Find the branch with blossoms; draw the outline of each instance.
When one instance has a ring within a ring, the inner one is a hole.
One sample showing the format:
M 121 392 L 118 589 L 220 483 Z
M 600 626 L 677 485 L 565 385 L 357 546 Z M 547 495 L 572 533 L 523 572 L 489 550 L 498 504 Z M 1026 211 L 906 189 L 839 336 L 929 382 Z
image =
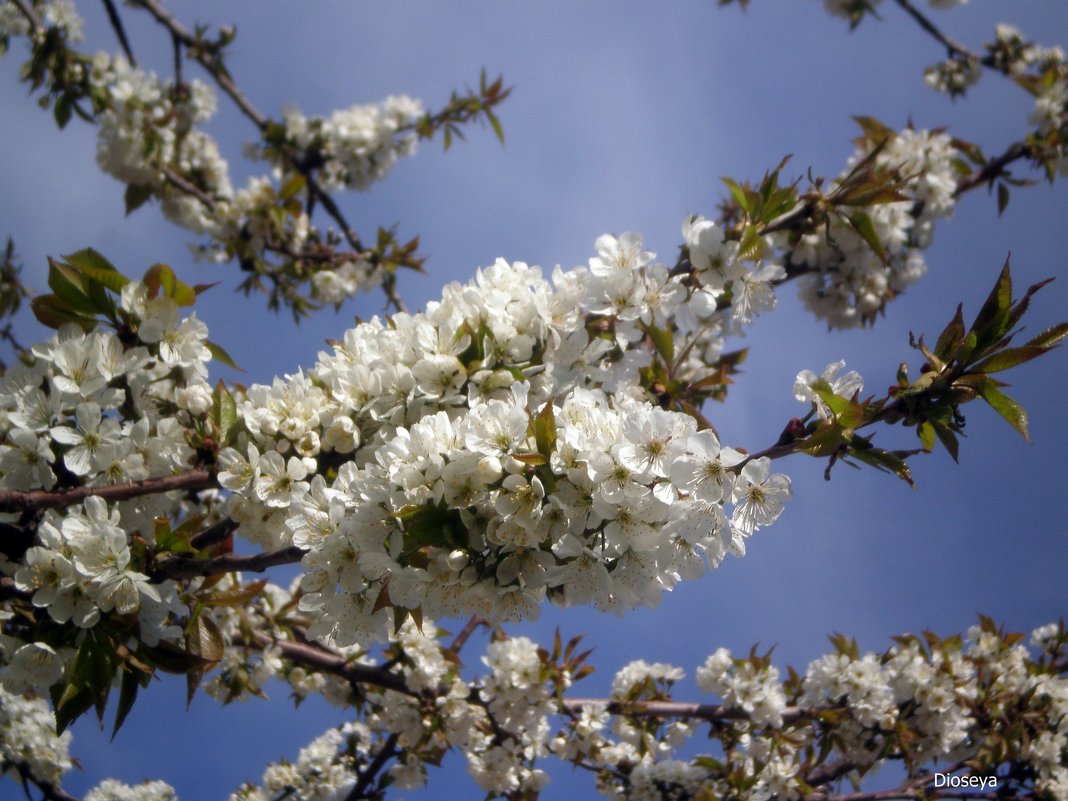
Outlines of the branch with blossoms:
M 667 407 L 658 365 L 673 364 L 675 381 L 689 356 L 672 354 L 672 338 L 726 324 L 743 306 L 704 305 L 703 288 L 669 280 L 635 235 L 602 238 L 588 269 L 557 273 L 552 286 L 527 265 L 499 263 L 479 274 L 484 308 L 451 304 L 447 293 L 435 312 L 358 325 L 308 372 L 239 390 L 207 385 L 204 363 L 218 351 L 194 316 L 180 319 L 180 304 L 194 303 L 198 292 L 160 264 L 132 282 L 96 252 L 83 251 L 49 263 L 52 294 L 33 301 L 39 317 L 59 328 L 55 340 L 34 347 L 35 364 L 9 380 L 21 382 L 0 460 L 7 486 L 42 484 L 49 490 L 5 489 L 0 508 L 23 513 L 4 550 L 15 561 L 13 611 L 4 628 L 20 646 L 0 671 L 0 680 L 19 682 L 18 653 L 49 665 L 35 674 L 32 687 L 63 683 L 57 716 L 63 727 L 91 708 L 102 710 L 118 675 L 128 676 L 119 703 L 127 711 L 155 668 L 183 673 L 193 693 L 206 673 L 225 660 L 226 628 L 206 610 L 251 604 L 267 582 L 227 583 L 227 575 L 301 562 L 301 592 L 288 603 L 299 624 L 288 643 L 246 624 L 239 639 L 250 646 L 328 658 L 313 642 L 347 646 L 387 639 L 409 620 L 479 612 L 495 622 L 535 616 L 541 601 L 618 610 L 656 602 L 662 592 L 744 551 L 747 538 L 777 521 L 791 492 L 788 477 L 770 472 L 771 459 L 793 453 L 864 463 L 910 479 L 905 452 L 877 448 L 862 430 L 879 424 L 915 426 L 924 451 L 940 440 L 956 458 L 962 404 L 981 398 L 1026 435 L 1026 416 L 990 375 L 1044 355 L 1068 334 L 1064 323 L 1015 348 L 1011 339 L 1040 284 L 1015 301 L 1008 266 L 968 330 L 960 309 L 932 347 L 914 341 L 928 362 L 914 382 L 903 366 L 888 397 L 861 401 L 859 375 L 800 376 L 794 393 L 813 405 L 771 448 L 751 454 L 726 446 L 695 409 L 702 397 L 679 392 L 680 412 Z M 260 548 L 256 554 L 235 553 L 235 533 Z
M 537 764 L 552 756 L 596 774 L 600 788 L 614 797 L 692 799 L 729 796 L 747 800 L 787 794 L 828 800 L 1057 796 L 1064 775 L 1068 637 L 1062 623 L 1034 631 L 1029 651 L 1019 634 L 1007 633 L 986 617 L 963 636 L 903 635 L 886 652 L 861 654 L 853 641 L 836 634 L 831 652 L 787 676 L 756 650 L 741 658 L 719 648 L 695 671 L 698 690 L 720 699 L 717 703 L 683 703 L 672 698 L 684 671 L 666 663 L 631 662 L 615 675 L 610 698 L 569 698 L 572 685 L 590 672 L 577 639 L 540 648 L 528 639 L 496 632 L 483 660 L 489 672 L 473 679 L 460 679 L 458 658 L 427 620 L 423 633 L 407 622 L 377 664 L 365 654 L 321 645 L 303 646 L 291 639 L 299 629 L 285 611 L 295 603 L 282 588 L 272 587 L 246 609 L 215 607 L 220 631 L 233 633 L 249 623 L 276 633 L 255 643 L 234 641 L 208 691 L 227 702 L 255 692 L 272 676 L 290 684 L 297 700 L 317 691 L 338 704 L 353 705 L 358 717 L 305 749 L 284 776 L 298 794 L 307 782 L 351 798 L 354 785 L 381 795 L 388 786 L 409 790 L 426 782 L 426 769 L 453 751 L 464 753 L 470 773 L 491 798 L 536 798 L 548 780 Z M 905 775 L 895 788 L 863 791 L 864 780 L 889 763 L 899 763 Z M 34 767 L 44 776 L 64 759 L 58 743 Z M 268 798 L 283 790 L 270 766 L 259 788 Z M 712 739 L 707 753 L 694 755 L 688 744 L 699 737 Z M 44 717 L 48 708 L 23 701 Z
M 392 229 L 379 228 L 372 242 L 362 239 L 332 196 L 342 188 L 363 190 L 384 177 L 399 158 L 414 152 L 417 141 L 443 133 L 446 150 L 468 122 L 485 122 L 502 141 L 504 133 L 495 110 L 510 94 L 500 78 L 490 81 L 483 72 L 477 89 L 454 94 L 440 112 L 425 112 L 419 102 L 402 96 L 337 112 L 330 118 L 307 118 L 290 108 L 278 122 L 256 107 L 227 69 L 224 55 L 234 39 L 234 29 L 222 28 L 213 36 L 204 25 L 191 30 L 155 0 L 133 3 L 150 14 L 175 44 L 175 77 L 167 82 L 137 66 L 121 15 L 113 3 L 106 4 L 107 17 L 118 38 L 124 54 L 89 57 L 70 47 L 81 38 L 82 24 L 73 4 L 19 1 L 15 5 L 21 17 L 5 22 L 0 37 L 27 36 L 33 53 L 22 74 L 33 90 L 43 89 L 42 103 L 52 105 L 57 123 L 64 128 L 74 113 L 99 127 L 98 160 L 102 169 L 126 184 L 127 214 L 155 199 L 169 220 L 210 240 L 199 249 L 203 258 L 221 262 L 236 261 L 247 274 L 240 289 L 267 292 L 270 309 L 289 309 L 297 320 L 321 305 L 338 305 L 356 292 L 381 286 L 393 308 L 404 308 L 395 288 L 397 269 L 423 270 L 417 237 L 402 242 Z M 202 81 L 182 79 L 181 53 L 197 63 L 254 126 L 261 141 L 248 151 L 272 165 L 281 179 L 257 178 L 236 192 L 230 184 L 228 166 L 213 140 L 199 127 L 215 112 L 215 94 Z M 320 229 L 311 221 L 317 207 L 323 210 L 334 228 Z
M 545 647 L 505 635 L 498 624 L 536 617 L 544 601 L 618 611 L 656 604 L 663 593 L 745 552 L 750 537 L 777 521 L 792 493 L 789 477 L 771 472 L 772 459 L 794 453 L 867 464 L 911 481 L 907 459 L 940 443 L 957 459 L 962 404 L 982 399 L 1026 437 L 1028 418 L 995 375 L 1050 352 L 1068 333 L 1061 323 L 1016 346 L 1017 328 L 1040 284 L 1016 300 L 1007 264 L 970 328 L 959 309 L 933 345 L 914 340 L 925 361 L 914 380 L 904 363 L 886 396 L 863 399 L 857 374 L 801 372 L 793 393 L 811 409 L 763 451 L 728 446 L 705 401 L 723 399 L 746 353 L 725 345 L 776 304 L 776 287 L 796 277 L 809 306 L 834 326 L 869 324 L 922 273 L 935 226 L 972 187 L 1010 184 L 1009 166 L 1029 158 L 1054 176 L 1063 158 L 1065 60 L 999 33 L 988 59 L 1037 97 L 1033 132 L 991 161 L 974 145 L 939 131 L 894 130 L 865 117 L 854 154 L 838 178 L 782 183 L 783 162 L 755 186 L 725 179 L 731 198 L 716 220 L 689 216 L 675 266 L 660 265 L 636 233 L 600 236 L 586 265 L 552 272 L 500 259 L 420 313 L 405 313 L 390 284 L 396 267 L 419 267 L 416 246 L 382 231 L 371 247 L 350 226 L 330 193 L 370 185 L 418 140 L 441 130 L 447 148 L 464 123 L 483 118 L 501 136 L 494 109 L 509 90 L 487 79 L 434 115 L 404 97 L 311 120 L 294 111 L 272 121 L 241 92 L 224 64 L 233 31 L 186 27 L 155 0 L 137 2 L 168 32 L 175 48 L 175 76 L 164 82 L 138 68 L 115 4 L 104 4 L 125 56 L 86 57 L 70 49 L 80 24 L 70 3 L 18 0 L 0 7 L 1 38 L 26 35 L 33 47 L 25 78 L 47 96 L 61 127 L 75 114 L 100 126 L 102 166 L 126 184 L 129 211 L 155 198 L 168 216 L 212 239 L 206 251 L 241 263 L 250 289 L 268 285 L 273 302 L 295 311 L 344 298 L 361 282 L 382 281 L 398 314 L 353 327 L 307 371 L 248 388 L 208 382 L 208 363 L 230 360 L 189 308 L 209 286 L 187 284 L 162 263 L 132 281 L 93 250 L 49 260 L 48 293 L 30 304 L 39 320 L 56 331 L 0 378 L 0 600 L 0 764 L 59 799 L 71 723 L 116 698 L 115 731 L 160 671 L 184 675 L 189 699 L 201 690 L 224 702 L 264 695 L 268 680 L 284 679 L 298 700 L 314 693 L 356 712 L 353 721 L 316 739 L 286 771 L 271 770 L 236 797 L 383 797 L 388 787 L 417 787 L 450 750 L 463 752 L 474 780 L 491 796 L 531 801 L 548 781 L 538 762 L 552 755 L 597 775 L 602 791 L 619 798 L 1008 798 L 1065 794 L 1065 631 L 1056 624 L 1033 633 L 1034 655 L 986 618 L 965 637 L 903 636 L 885 653 L 861 655 L 854 642 L 836 636 L 833 653 L 783 680 L 768 655 L 715 652 L 697 672 L 697 687 L 719 701 L 675 701 L 680 668 L 637 661 L 620 672 L 607 699 L 575 698 L 570 688 L 591 671 L 578 639 Z M 262 135 L 255 154 L 282 175 L 233 192 L 214 142 L 199 128 L 215 105 L 208 85 L 183 79 L 183 58 L 199 63 Z M 900 763 L 908 778 L 891 790 L 840 792 L 887 762 Z M 479 679 L 461 676 L 461 651 L 483 625 L 493 632 Z M 884 450 L 866 433 L 881 424 L 915 427 L 919 449 Z M 169 797 L 170 787 L 106 782 L 88 798 Z M 241 576 L 300 561 L 302 576 L 289 590 Z M 710 754 L 683 759 L 677 749 L 703 728 L 716 743 Z M 430 619 L 474 615 L 451 643 Z M 337 229 L 322 232 L 310 220 L 319 206 Z M 970 55 L 937 30 L 929 30 L 958 58 Z

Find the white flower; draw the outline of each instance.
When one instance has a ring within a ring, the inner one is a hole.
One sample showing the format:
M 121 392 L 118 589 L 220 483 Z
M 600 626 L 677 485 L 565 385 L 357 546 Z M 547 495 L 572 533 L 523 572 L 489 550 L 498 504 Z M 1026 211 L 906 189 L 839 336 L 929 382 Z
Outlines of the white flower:
M 753 533 L 757 528 L 772 524 L 781 515 L 785 501 L 791 497 L 790 481 L 788 477 L 782 474 L 769 475 L 770 459 L 765 457 L 749 461 L 742 470 L 734 487 L 733 500 L 736 505 L 731 518 L 731 525 L 746 535 Z
M 855 370 L 840 376 L 836 375 L 845 365 L 845 361 L 841 360 L 828 365 L 818 378 L 829 384 L 834 395 L 845 398 L 850 399 L 863 389 L 863 379 Z M 810 369 L 799 372 L 793 386 L 794 397 L 799 401 L 815 403 L 818 416 L 822 420 L 829 418 L 831 413 L 826 404 L 812 388 L 813 383 L 817 380 L 817 376 Z
M 650 252 L 642 251 L 642 236 L 634 232 L 626 232 L 618 237 L 607 234 L 600 236 L 594 244 L 599 256 L 589 259 L 590 271 L 594 276 L 605 277 L 620 272 L 635 272 L 651 262 L 656 255 Z
M 56 484 L 56 477 L 50 466 L 55 457 L 49 446 L 49 439 L 24 429 L 15 429 L 8 433 L 8 443 L 0 447 L 0 470 L 3 474 L 2 483 L 6 488 L 15 490 L 50 489 Z
M 293 456 L 286 460 L 277 451 L 271 451 L 259 457 L 258 466 L 259 474 L 254 483 L 254 495 L 269 507 L 285 508 L 305 494 L 311 485 L 303 480 L 309 472 L 301 459 Z
M 721 446 L 717 437 L 712 431 L 707 429 L 691 435 L 686 442 L 686 451 L 671 463 L 670 476 L 673 483 L 690 494 L 693 499 L 711 503 L 715 503 L 729 497 L 734 481 L 734 474 L 731 468 L 743 461 L 744 455 L 734 449 Z
M 64 426 L 55 427 L 51 431 L 52 439 L 62 444 L 72 446 L 64 456 L 64 463 L 73 474 L 83 476 L 100 470 L 103 465 L 110 461 L 110 450 L 116 446 L 121 432 L 119 424 L 114 419 L 103 419 L 100 406 L 95 403 L 79 403 L 76 410 L 77 429 Z

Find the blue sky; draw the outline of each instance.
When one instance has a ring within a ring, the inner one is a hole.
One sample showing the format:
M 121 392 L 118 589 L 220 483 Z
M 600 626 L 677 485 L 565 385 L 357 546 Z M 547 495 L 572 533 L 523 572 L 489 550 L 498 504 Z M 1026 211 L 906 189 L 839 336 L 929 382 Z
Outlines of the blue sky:
M 420 307 L 448 280 L 463 280 L 499 256 L 550 267 L 583 264 L 599 233 L 638 230 L 664 261 L 672 260 L 686 213 L 715 214 L 724 176 L 756 179 L 790 153 L 787 175 L 836 174 L 852 149 L 853 113 L 876 116 L 891 126 L 943 127 L 996 153 L 1023 132 L 1031 101 L 1001 78 L 988 74 L 969 98 L 955 103 L 926 89 L 921 73 L 942 51 L 891 4 L 853 33 L 814 2 L 754 1 L 746 14 L 700 0 L 659 4 L 597 0 L 519 4 L 479 0 L 292 4 L 191 1 L 171 4 L 182 19 L 239 24 L 229 68 L 256 104 L 271 116 L 292 103 L 313 114 L 404 92 L 438 108 L 452 89 L 475 83 L 483 66 L 516 87 L 501 111 L 507 143 L 476 127 L 446 155 L 438 142 L 425 145 L 369 193 L 344 196 L 344 207 L 359 230 L 397 223 L 402 234 L 420 234 L 430 274 L 405 276 L 401 291 L 411 307 Z M 545 610 L 539 623 L 511 628 L 546 642 L 556 626 L 566 635 L 586 632 L 597 670 L 582 694 L 604 693 L 616 668 L 633 658 L 668 661 L 692 671 L 717 646 L 776 645 L 777 660 L 801 666 L 826 649 L 826 635 L 837 630 L 856 636 L 864 649 L 883 649 L 891 634 L 932 628 L 942 633 L 966 629 L 982 611 L 1022 631 L 1065 615 L 1068 538 L 1066 356 L 1057 353 L 1017 371 L 1010 391 L 1030 412 L 1034 443 L 1027 444 L 988 409 L 971 406 L 959 467 L 942 453 L 915 461 L 916 491 L 885 475 L 838 468 L 828 484 L 821 463 L 797 456 L 776 465 L 792 477 L 796 496 L 780 521 L 751 540 L 749 555 L 667 595 L 659 608 L 617 618 L 585 610 Z M 373 294 L 299 326 L 233 294 L 236 268 L 193 264 L 185 245 L 193 239 L 147 206 L 124 220 L 121 186 L 95 168 L 93 130 L 75 121 L 62 134 L 14 79 L 24 51 L 17 44 L 1 63 L 0 235 L 13 235 L 32 286 L 45 287 L 45 257 L 93 246 L 131 275 L 162 259 L 191 282 L 224 281 L 198 304 L 197 313 L 248 372 L 240 381 L 259 381 L 312 364 L 325 339 L 383 307 Z M 960 300 L 973 315 L 1010 250 L 1018 287 L 1060 275 L 1033 303 L 1032 332 L 1068 317 L 1068 189 L 1043 184 L 1018 192 L 1000 220 L 992 197 L 974 191 L 939 229 L 927 257 L 931 272 L 869 330 L 827 334 L 785 287 L 775 314 L 759 319 L 748 338 L 751 356 L 727 403 L 709 411 L 726 441 L 752 449 L 772 443 L 788 418 L 804 411 L 790 393 L 795 374 L 844 357 L 876 393 L 891 383 L 899 361 L 911 360 L 908 332 L 937 334 Z M 76 728 L 75 750 L 84 765 L 66 784 L 80 794 L 106 776 L 167 779 L 185 800 L 225 798 L 241 780 L 258 778 L 266 761 L 289 755 L 340 717 L 311 703 L 294 712 L 278 687 L 275 702 L 220 709 L 202 697 L 186 715 L 181 684 L 166 680 L 151 689 L 113 744 L 83 721 Z M 996 22 L 1010 21 L 1044 44 L 1068 43 L 1068 17 L 1059 3 L 984 0 L 950 13 L 930 12 L 954 37 L 975 47 L 991 37 Z M 252 127 L 223 102 L 210 128 L 231 156 L 235 185 L 257 168 L 235 158 Z M 170 43 L 141 16 L 125 8 L 138 57 L 164 72 Z M 440 783 L 413 797 L 479 796 L 454 756 Z M 87 49 L 116 47 L 97 4 L 88 4 Z M 591 792 L 588 778 L 557 769 L 546 799 Z M 904 431 L 879 434 L 880 441 L 912 447 Z M 24 339 L 40 335 L 27 321 Z

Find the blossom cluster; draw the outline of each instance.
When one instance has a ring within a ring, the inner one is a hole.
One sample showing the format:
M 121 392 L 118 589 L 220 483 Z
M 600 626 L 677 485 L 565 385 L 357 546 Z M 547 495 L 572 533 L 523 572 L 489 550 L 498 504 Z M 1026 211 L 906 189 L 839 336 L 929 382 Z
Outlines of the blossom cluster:
M 959 773 L 965 764 L 1006 793 L 1036 793 L 1059 801 L 1068 797 L 1068 681 L 1062 673 L 1067 637 L 1063 625 L 1052 624 L 1033 631 L 1030 650 L 1019 635 L 1005 635 L 986 619 L 962 637 L 903 636 L 885 653 L 860 653 L 853 642 L 836 636 L 834 649 L 787 678 L 764 656 L 736 657 L 721 647 L 696 669 L 696 687 L 715 703 L 672 704 L 674 690 L 685 677 L 683 669 L 664 663 L 633 662 L 617 671 L 609 699 L 568 702 L 575 664 L 554 648 L 552 655 L 524 637 L 495 636 L 482 658 L 485 675 L 461 679 L 457 658 L 440 639 L 441 632 L 427 620 L 422 631 L 408 620 L 386 651 L 383 665 L 354 651 L 331 651 L 368 670 L 360 696 L 325 692 L 332 701 L 360 709 L 360 717 L 315 739 L 294 760 L 269 765 L 260 783 L 242 785 L 230 801 L 257 801 L 288 793 L 300 799 L 344 798 L 355 786 L 415 788 L 426 782 L 426 764 L 437 764 L 448 750 L 464 753 L 471 776 L 490 797 L 510 797 L 541 790 L 549 779 L 538 763 L 551 755 L 593 771 L 606 798 L 650 801 L 725 795 L 751 801 L 802 797 L 842 777 L 857 780 L 904 755 L 909 787 L 932 785 L 932 764 Z M 55 739 L 45 704 L 4 697 L 4 710 L 36 705 L 36 713 L 0 718 L 6 763 L 27 766 L 33 777 L 55 784 L 71 764 L 65 753 L 70 735 Z M 174 791 L 161 781 L 131 787 L 108 779 L 86 797 L 96 801 L 174 801 Z M 314 674 L 321 688 L 348 683 L 340 676 L 302 660 L 300 650 L 276 658 L 277 675 L 296 687 Z M 280 615 L 260 630 L 276 643 L 296 642 L 280 609 L 292 606 L 290 592 L 271 585 L 257 615 Z M 694 743 L 705 730 L 714 741 L 711 753 L 694 755 Z M 221 624 L 240 613 L 215 608 Z M 227 649 L 250 650 L 235 639 Z
M 330 801 L 347 797 L 356 784 L 360 769 L 367 762 L 370 733 L 366 725 L 359 722 L 349 722 L 318 737 L 301 750 L 296 761 L 275 763 L 267 767 L 259 785 L 246 784 L 232 794 L 229 801 L 262 801 L 291 796 L 302 801 Z
M 969 630 L 967 641 L 907 638 L 883 654 L 860 654 L 852 643 L 837 641 L 838 649 L 813 661 L 798 680 L 782 681 L 779 670 L 764 657 L 737 658 L 720 648 L 696 672 L 697 687 L 720 698 L 722 705 L 710 733 L 724 745 L 722 754 L 685 760 L 674 753 L 687 737 L 657 732 L 658 748 L 643 747 L 629 735 L 650 721 L 634 715 L 614 738 L 608 733 L 607 716 L 583 710 L 554 741 L 555 752 L 601 768 L 600 789 L 610 798 L 656 801 L 678 798 L 729 796 L 764 801 L 773 798 L 797 798 L 810 791 L 812 778 L 819 771 L 811 760 L 821 741 L 832 745 L 819 761 L 841 759 L 855 777 L 874 771 L 896 752 L 894 742 L 907 742 L 909 778 L 934 782 L 924 767 L 934 762 L 958 766 L 972 760 L 977 771 L 996 775 L 999 787 L 1022 779 L 1052 799 L 1068 799 L 1068 682 L 1055 668 L 1056 654 L 1064 654 L 1064 626 L 1048 625 L 1034 631 L 1032 643 L 1045 653 L 1037 663 L 1017 638 L 1003 636 L 987 622 Z M 613 686 L 613 698 L 666 701 L 671 684 L 683 678 L 681 669 L 635 662 L 620 671 Z M 1001 732 L 1000 713 L 1028 721 L 1011 735 L 1022 740 L 1005 747 L 1019 749 L 1025 769 L 1005 772 L 989 754 Z M 659 695 L 650 697 L 650 679 L 658 680 Z
M 206 344 L 207 329 L 194 315 L 181 319 L 175 301 L 166 297 L 151 297 L 143 282 L 130 282 L 123 288 L 120 306 L 136 333 L 133 343 L 124 343 L 118 334 L 99 328 L 87 333 L 74 323 L 63 326 L 52 339 L 33 347 L 31 364 L 12 367 L 0 380 L 1 437 L 0 442 L 0 487 L 7 490 L 54 489 L 59 492 L 72 486 L 105 487 L 172 475 L 192 467 L 197 460 L 189 436 L 212 402 L 206 378 L 210 352 Z M 138 622 L 139 638 L 149 644 L 182 637 L 173 617 L 182 610 L 174 581 L 151 582 L 143 572 L 143 546 L 154 544 L 159 521 L 192 514 L 210 515 L 211 498 L 193 504 L 179 491 L 146 494 L 111 503 L 94 496 L 62 510 L 48 509 L 35 527 L 35 538 L 19 564 L 7 561 L 0 568 L 53 622 L 88 630 L 108 615 L 131 616 Z M 12 692 L 47 688 L 62 675 L 73 651 L 64 640 L 23 642 L 14 636 L 0 639 L 4 665 L 0 668 L 0 682 Z
M 75 7 L 73 0 L 36 0 L 33 4 L 34 11 L 49 26 L 62 30 L 64 35 L 69 41 L 76 42 L 82 40 L 83 22 Z M 31 32 L 31 25 L 25 14 L 12 2 L 5 0 L 0 5 L 0 41 L 12 37 L 28 36 Z
M 90 87 L 100 111 L 97 115 L 98 132 L 97 161 L 102 170 L 122 182 L 160 198 L 163 213 L 174 222 L 197 233 L 214 233 L 218 227 L 211 207 L 168 182 L 167 172 L 185 177 L 207 196 L 222 199 L 232 195 L 228 164 L 221 156 L 214 139 L 197 127 L 211 118 L 216 111 L 217 101 L 213 89 L 198 79 L 178 85 L 128 63 L 125 57 L 101 52 L 92 59 L 88 74 Z
M 830 216 L 827 230 L 804 234 L 796 244 L 786 246 L 788 261 L 794 266 L 807 268 L 808 274 L 800 278 L 800 296 L 810 311 L 833 327 L 851 327 L 871 322 L 889 300 L 916 282 L 928 269 L 922 253 L 932 242 L 935 222 L 952 214 L 955 205 L 956 177 L 953 162 L 959 155 L 948 134 L 909 129 L 895 133 L 886 130 L 863 138 L 840 181 L 853 174 L 853 168 L 878 153 L 868 167 L 874 171 L 885 170 L 899 177 L 894 187 L 897 200 L 883 200 L 858 210 L 864 216 Z M 837 185 L 829 187 L 832 198 Z
M 385 176 L 399 159 L 416 151 L 417 137 L 413 125 L 425 112 L 419 101 L 403 95 L 386 97 L 381 103 L 358 105 L 334 112 L 328 117 L 304 117 L 297 108 L 287 108 L 283 115 L 284 145 L 260 149 L 250 147 L 249 154 L 272 162 L 278 174 L 283 176 L 290 172 L 294 163 L 316 168 L 322 186 L 329 191 L 344 188 L 364 190 Z M 283 158 L 282 150 L 289 150 Z
M 1065 143 L 1068 135 L 1065 131 L 1068 106 L 1068 61 L 1061 47 L 1044 48 L 1026 39 L 1018 29 L 1009 24 L 999 24 L 996 28 L 994 41 L 986 44 L 983 56 L 968 52 L 956 52 L 944 61 L 929 67 L 925 73 L 925 80 L 934 90 L 960 96 L 978 80 L 984 65 L 1010 76 L 1034 96 L 1034 107 L 1026 122 L 1035 129 L 1030 141 L 1034 160 L 1045 163 L 1049 178 L 1058 173 L 1068 176 L 1068 150 Z
M 394 607 L 440 617 L 478 612 L 495 620 L 534 617 L 544 597 L 561 604 L 590 604 L 618 611 L 656 603 L 661 592 L 743 550 L 746 537 L 777 519 L 790 492 L 787 477 L 770 473 L 768 458 L 748 459 L 685 414 L 657 407 L 641 384 L 639 371 L 651 358 L 642 341 L 647 326 L 678 326 L 680 335 L 700 338 L 710 328 L 738 327 L 753 305 L 717 311 L 706 289 L 688 289 L 643 251 L 637 234 L 602 237 L 588 269 L 556 270 L 550 283 L 536 268 L 499 261 L 466 285 L 453 284 L 422 314 L 375 319 L 351 330 L 309 371 L 250 388 L 238 409 L 245 431 L 238 444 L 219 453 L 220 483 L 233 493 L 227 509 L 246 535 L 265 549 L 295 545 L 305 550 L 302 610 L 316 613 L 312 633 L 343 645 L 386 636 Z
M 425 115 L 419 101 L 403 96 L 391 96 L 379 103 L 357 105 L 325 117 L 303 117 L 295 108 L 284 111 L 281 123 L 270 125 L 261 142 L 247 145 L 246 155 L 272 163 L 272 176 L 252 176 L 243 188 L 232 187 L 227 164 L 214 139 L 201 127 L 214 115 L 217 103 L 214 91 L 202 81 L 165 79 L 130 62 L 124 55 L 101 52 L 91 57 L 69 51 L 69 68 L 56 74 L 57 90 L 89 99 L 98 129 L 97 160 L 102 170 L 127 185 L 126 206 L 130 211 L 151 199 L 159 200 L 164 215 L 179 226 L 209 238 L 193 252 L 207 260 L 268 264 L 270 256 L 300 264 L 297 277 L 310 280 L 311 295 L 318 303 L 337 304 L 356 293 L 380 285 L 383 275 L 360 253 L 345 253 L 335 248 L 341 235 L 317 229 L 304 205 L 285 187 L 290 180 L 314 176 L 324 191 L 346 188 L 365 189 L 386 175 L 399 158 L 414 153 L 418 138 L 414 124 Z M 12 2 L 0 2 L 0 40 L 23 36 L 41 42 L 45 28 L 60 31 L 67 44 L 80 40 L 82 22 L 71 0 L 37 0 L 32 7 L 42 27 L 35 30 L 27 15 Z
M 69 752 L 71 736 L 68 731 L 59 736 L 55 732 L 55 718 L 44 698 L 24 696 L 20 693 L 10 693 L 0 686 L 0 777 L 10 773 L 18 777 L 20 769 L 28 771 L 33 777 L 57 786 L 62 775 L 71 769 L 73 764 Z

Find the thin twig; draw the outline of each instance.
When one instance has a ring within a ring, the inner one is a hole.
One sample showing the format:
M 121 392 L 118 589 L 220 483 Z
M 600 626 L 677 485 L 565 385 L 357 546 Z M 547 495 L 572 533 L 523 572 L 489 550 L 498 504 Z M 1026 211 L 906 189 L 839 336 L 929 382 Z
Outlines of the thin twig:
M 18 762 L 13 765 L 25 787 L 29 784 L 36 786 L 41 792 L 45 801 L 81 801 L 77 797 L 72 795 L 61 788 L 34 776 L 29 765 L 24 762 Z
M 908 0 L 894 0 L 897 4 L 907 13 L 927 32 L 946 48 L 951 56 L 962 56 L 971 60 L 980 61 L 979 56 L 963 45 L 947 36 Z
M 175 37 L 185 46 L 191 56 L 209 72 L 217 84 L 235 103 L 244 114 L 262 131 L 268 127 L 269 119 L 257 109 L 231 78 L 223 66 L 219 55 L 207 49 L 204 42 L 200 41 L 156 0 L 134 0 L 135 4 L 144 8 Z
M 131 67 L 137 68 L 139 66 L 127 36 L 120 16 L 112 0 L 102 0 L 111 26 L 115 32 L 121 47 Z
M 621 702 L 613 699 L 601 698 L 573 698 L 563 700 L 562 708 L 565 713 L 573 715 L 579 713 L 586 707 L 603 707 L 609 714 L 637 718 L 681 718 L 711 721 L 736 720 L 749 720 L 752 716 L 743 710 L 730 708 L 720 704 L 704 704 L 670 701 L 655 701 Z M 790 721 L 811 718 L 815 716 L 817 710 L 807 707 L 791 706 L 783 709 L 782 716 L 784 721 Z
M 299 562 L 306 552 L 302 549 L 295 546 L 251 555 L 227 554 L 206 559 L 199 559 L 182 556 L 170 557 L 159 562 L 151 574 L 154 579 L 184 579 L 202 576 L 209 576 L 232 572 L 262 572 L 271 567 Z
M 390 690 L 412 697 L 420 697 L 420 694 L 408 688 L 403 676 L 383 669 L 379 666 L 362 664 L 351 661 L 319 644 L 304 644 L 286 640 L 275 639 L 260 633 L 254 633 L 255 642 L 245 644 L 260 649 L 268 647 L 275 647 L 287 658 L 298 664 L 335 675 L 354 684 L 367 684 Z
M 388 761 L 399 753 L 396 747 L 399 737 L 398 733 L 393 733 L 385 741 L 373 760 L 362 770 L 358 774 L 358 780 L 344 801 L 358 801 L 365 798 L 365 794 L 371 783 Z
M 964 177 L 959 180 L 953 194 L 954 197 L 958 197 L 964 193 L 983 185 L 989 184 L 999 177 L 1006 173 L 1006 167 L 1015 162 L 1032 156 L 1033 151 L 1030 146 L 1022 142 L 1015 142 L 1003 154 L 989 161 L 979 170 Z
M 175 87 L 181 87 L 184 85 L 183 78 L 182 44 L 178 36 L 172 32 L 171 36 L 172 42 L 174 71 Z
M 34 32 L 41 30 L 44 26 L 41 21 L 36 15 L 31 6 L 24 0 L 10 0 L 29 22 Z
M 488 622 L 480 616 L 476 614 L 469 619 L 464 627 L 457 635 L 449 646 L 447 647 L 446 652 L 454 657 L 458 658 L 460 652 L 468 640 L 480 626 L 489 626 Z
M 168 167 L 163 167 L 162 172 L 166 180 L 177 189 L 197 199 L 210 210 L 215 210 L 217 202 L 212 196 L 206 193 Z
M 97 486 L 82 486 L 64 490 L 0 491 L 0 512 L 17 512 L 66 507 L 82 501 L 91 496 L 97 496 L 109 501 L 120 501 L 151 494 L 155 494 L 176 490 L 194 491 L 218 488 L 217 478 L 207 470 L 193 470 L 184 473 L 121 484 Z

